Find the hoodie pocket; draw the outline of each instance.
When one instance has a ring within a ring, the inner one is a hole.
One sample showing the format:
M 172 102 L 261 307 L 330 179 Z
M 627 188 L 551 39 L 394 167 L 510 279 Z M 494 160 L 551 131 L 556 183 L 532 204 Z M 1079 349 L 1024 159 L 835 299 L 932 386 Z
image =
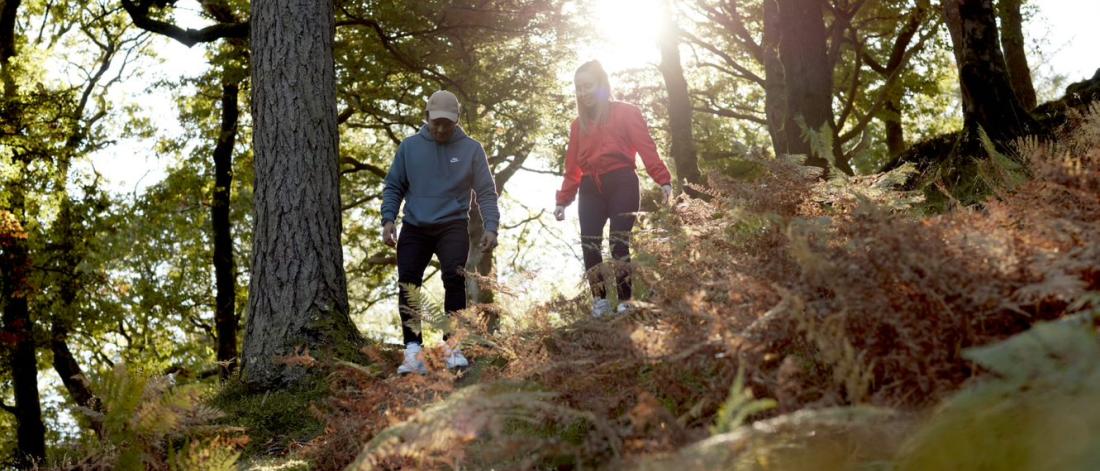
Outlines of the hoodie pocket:
M 412 224 L 428 225 L 452 218 L 463 213 L 461 203 L 458 198 L 450 196 L 413 196 L 407 198 L 405 209 L 405 216 Z

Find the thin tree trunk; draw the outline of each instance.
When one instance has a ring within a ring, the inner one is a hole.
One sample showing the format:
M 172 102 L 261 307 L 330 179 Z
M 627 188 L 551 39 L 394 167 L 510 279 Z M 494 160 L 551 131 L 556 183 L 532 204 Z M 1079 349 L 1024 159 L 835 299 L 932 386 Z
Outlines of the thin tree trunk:
M 793 153 L 788 137 L 788 132 L 785 128 L 786 124 L 787 94 L 783 66 L 780 60 L 779 45 L 781 38 L 781 26 L 779 22 L 779 0 L 763 0 L 763 9 L 764 29 L 762 42 L 763 48 L 763 63 L 765 71 L 765 113 L 768 131 L 771 137 L 774 152 L 777 157 L 783 155 Z
M 16 54 L 15 43 L 15 29 L 18 10 L 22 0 L 0 0 L 0 46 L 0 66 L 3 70 L 1 79 L 4 89 L 4 98 L 9 99 L 15 96 L 15 78 L 10 69 L 10 59 Z M 5 104 L 10 105 L 9 101 L 5 99 Z M 3 113 L 6 119 L 9 113 Z
M 1026 54 L 1024 34 L 1022 25 L 1021 0 L 998 0 L 998 7 L 1002 30 L 1001 34 L 1001 44 L 1013 90 L 1022 105 L 1028 110 L 1033 110 L 1037 104 L 1037 100 L 1031 73 Z
M 470 236 L 467 263 L 465 267 L 466 272 L 482 278 L 493 279 L 494 275 L 494 251 L 484 252 L 480 249 L 480 240 L 484 234 L 483 219 L 476 201 L 476 195 L 471 194 L 471 208 L 468 232 Z M 495 302 L 495 293 L 493 286 L 469 275 L 465 280 L 467 292 L 467 299 L 469 304 L 490 304 Z M 485 311 L 484 321 L 488 332 L 493 333 L 499 329 L 499 317 L 494 309 Z
M 287 356 L 322 350 L 352 351 L 360 339 L 348 313 L 347 289 L 342 257 L 339 183 L 337 117 L 333 56 L 334 24 L 334 0 L 254 0 L 251 5 L 251 29 L 255 172 L 254 223 L 249 309 L 241 371 L 243 381 L 256 390 L 297 384 L 307 376 L 300 362 L 285 362 Z
M 896 156 L 905 150 L 904 130 L 902 125 L 901 116 L 901 102 L 900 98 L 892 98 L 886 102 L 881 119 L 885 127 L 887 149 L 890 156 Z
M 228 378 L 235 368 L 238 354 L 237 345 L 238 317 L 235 310 L 236 280 L 230 211 L 232 176 L 232 155 L 236 139 L 239 110 L 238 103 L 239 83 L 226 78 L 223 84 L 221 128 L 213 155 L 215 167 L 215 183 L 211 208 L 213 239 L 213 262 L 215 274 L 215 321 L 217 336 L 216 358 L 220 365 L 220 374 L 223 379 Z
M 827 168 L 827 161 L 810 144 L 804 136 L 804 130 L 821 131 L 824 125 L 832 123 L 831 99 L 833 87 L 832 74 L 827 55 L 827 34 L 824 21 L 824 5 L 822 0 L 765 0 L 765 48 L 774 50 L 765 52 L 765 66 L 769 81 L 777 74 L 782 83 L 783 101 L 774 101 L 772 96 L 766 98 L 773 106 L 766 106 L 769 125 L 781 123 L 781 128 L 771 131 L 772 135 L 781 134 L 776 149 L 778 154 L 803 154 L 808 156 L 807 164 Z M 766 87 L 768 95 L 779 91 L 780 84 Z M 777 54 L 778 64 L 769 64 L 769 54 Z
M 493 252 L 483 253 L 479 246 L 484 233 L 483 221 L 475 195 L 471 195 L 471 209 L 469 215 L 469 224 L 468 228 L 469 240 L 469 245 L 467 263 L 465 269 L 468 273 L 475 273 L 480 276 L 491 276 L 493 266 Z M 491 286 L 485 286 L 473 277 L 467 277 L 466 282 L 468 303 L 474 303 L 485 304 L 494 302 L 495 296 Z
M 15 415 L 17 423 L 17 448 L 16 465 L 21 468 L 29 468 L 45 459 L 45 433 L 37 380 L 38 372 L 33 324 L 30 315 L 27 296 L 30 292 L 26 276 L 30 267 L 24 211 L 25 204 L 24 189 L 21 173 L 17 172 L 15 180 L 5 182 L 8 206 L 0 209 L 0 303 L 3 307 L 0 341 L 9 351 L 8 357 L 15 403 L 13 408 L 5 406 L 7 410 Z M 0 81 L 3 85 L 3 118 L 5 127 L 17 130 L 23 128 L 17 104 L 17 84 L 11 60 L 16 54 L 15 41 L 16 16 L 21 2 L 17 0 L 6 0 L 0 8 Z M 15 164 L 24 167 L 30 164 L 27 157 L 15 153 L 12 160 Z
M 659 65 L 668 93 L 668 105 L 671 146 L 670 151 L 679 180 L 694 184 L 702 184 L 702 179 L 698 165 L 692 130 L 692 106 L 687 82 L 684 76 L 679 49 L 679 36 L 680 32 L 671 8 L 665 7 L 666 20 L 665 28 L 660 37 L 661 61 Z M 698 193 L 689 187 L 685 187 L 688 193 L 698 197 Z
M 954 45 L 961 87 L 965 125 L 969 132 L 974 132 L 979 125 L 995 142 L 1001 143 L 1035 129 L 1035 122 L 1017 98 L 1012 88 L 1004 58 L 1001 52 L 995 14 L 991 0 L 946 0 L 943 5 Z
M 22 468 L 28 468 L 45 458 L 45 430 L 42 418 L 37 378 L 38 372 L 35 341 L 27 297 L 30 292 L 26 277 L 30 267 L 25 226 L 22 222 L 23 193 L 21 182 L 8 187 L 10 208 L 5 208 L 6 217 L 0 220 L 0 302 L 3 306 L 3 329 L 0 333 L 3 344 L 10 352 L 8 356 L 15 402 L 13 412 L 17 421 L 18 465 Z
M 93 392 L 82 369 L 69 348 L 67 343 L 68 335 L 68 330 L 60 319 L 55 318 L 51 326 L 51 350 L 53 354 L 53 368 L 61 378 L 64 385 L 74 402 L 78 405 L 94 411 L 101 411 L 101 401 Z M 93 419 L 90 425 L 97 436 L 103 436 L 102 421 Z
M 72 399 L 77 405 L 96 411 L 101 411 L 101 401 L 93 392 L 89 383 L 68 345 L 69 330 L 73 320 L 77 318 L 77 298 L 79 286 L 78 266 L 82 258 L 76 251 L 76 245 L 78 228 L 72 214 L 72 200 L 65 191 L 56 224 L 60 232 L 58 243 L 58 258 L 61 262 L 58 285 L 62 309 L 52 314 L 50 334 L 50 345 L 52 354 L 52 364 Z M 92 419 L 91 426 L 97 436 L 102 436 L 102 421 Z

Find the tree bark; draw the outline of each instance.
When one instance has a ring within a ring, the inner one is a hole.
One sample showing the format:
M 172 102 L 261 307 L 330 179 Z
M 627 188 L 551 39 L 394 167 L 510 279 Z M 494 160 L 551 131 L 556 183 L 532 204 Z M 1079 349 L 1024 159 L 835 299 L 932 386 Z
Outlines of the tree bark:
M 468 273 L 484 276 L 492 276 L 493 262 L 493 252 L 482 252 L 479 245 L 484 233 L 483 220 L 475 195 L 471 195 L 471 209 L 469 215 L 469 224 L 468 228 L 469 240 L 469 245 L 467 263 L 465 269 Z M 495 295 L 491 286 L 483 286 L 476 278 L 466 277 L 467 298 L 469 303 L 485 304 L 494 302 Z
M 345 351 L 359 341 L 358 333 L 348 314 L 347 288 L 342 258 L 338 155 L 337 116 L 333 58 L 334 20 L 333 0 L 257 0 L 252 3 L 251 28 L 255 177 L 253 247 L 249 296 L 249 315 L 243 349 L 242 380 L 253 389 L 267 389 L 298 384 L 307 375 L 300 362 L 283 361 L 286 356 L 321 350 Z
M 36 343 L 33 334 L 33 326 L 28 307 L 27 295 L 30 290 L 26 283 L 26 275 L 30 264 L 26 243 L 26 235 L 22 233 L 22 227 L 6 228 L 0 236 L 0 299 L 3 304 L 3 324 L 2 337 L 4 345 L 8 349 L 15 404 L 14 412 L 17 422 L 18 462 L 20 467 L 29 467 L 45 458 L 45 430 L 42 418 L 37 379 Z M 11 195 L 12 202 L 21 202 L 22 198 L 16 195 Z M 12 193 L 20 192 L 13 189 Z
M 53 354 L 53 368 L 61 378 L 64 385 L 72 399 L 77 405 L 96 411 L 101 411 L 101 401 L 93 392 L 82 369 L 67 345 L 68 331 L 62 320 L 55 318 L 51 326 L 51 350 Z M 96 435 L 101 437 L 103 432 L 102 422 L 92 419 L 91 426 Z
M 1007 68 L 1013 90 L 1022 105 L 1028 110 L 1033 110 L 1037 104 L 1037 100 L 1031 73 L 1026 54 L 1024 34 L 1022 26 L 1023 20 L 1021 12 L 1022 0 L 998 0 L 997 6 L 1002 28 L 1001 45 L 1005 58 Z
M 62 381 L 71 398 L 78 405 L 96 411 L 101 411 L 101 400 L 94 394 L 88 381 L 68 345 L 69 331 L 74 319 L 78 319 L 77 310 L 77 300 L 80 283 L 78 267 L 83 257 L 77 252 L 77 240 L 84 235 L 79 233 L 79 227 L 73 217 L 71 196 L 65 191 L 56 224 L 60 233 L 57 245 L 57 258 L 60 262 L 58 284 L 61 309 L 51 315 L 50 341 L 53 367 Z M 91 426 L 96 435 L 101 437 L 103 432 L 102 421 L 92 419 Z M 67 169 L 68 165 L 63 163 L 63 168 Z
M 0 208 L 0 304 L 3 308 L 0 341 L 9 351 L 8 357 L 15 403 L 13 408 L 4 408 L 15 415 L 17 423 L 17 448 L 16 465 L 20 468 L 30 468 L 45 459 L 45 431 L 38 392 L 36 346 L 27 298 L 30 291 L 27 281 L 27 272 L 30 267 L 24 211 L 25 204 L 22 172 L 17 172 L 14 181 L 4 182 L 8 192 L 7 207 Z M 16 55 L 15 36 L 19 0 L 6 0 L 0 8 L 0 80 L 3 84 L 4 110 L 4 132 L 18 132 L 22 127 L 16 102 L 18 95 L 11 59 Z M 13 153 L 13 164 L 25 167 L 29 164 L 25 156 Z
M 889 156 L 895 156 L 903 152 L 905 148 L 904 130 L 902 124 L 901 106 L 901 101 L 900 97 L 888 99 L 884 107 L 885 112 L 881 115 L 881 119 L 885 127 L 887 148 Z
M 702 184 L 702 179 L 698 165 L 692 130 L 692 113 L 693 109 L 686 80 L 684 76 L 679 49 L 680 32 L 671 8 L 665 8 L 666 22 L 659 40 L 661 54 L 660 71 L 663 77 L 668 95 L 669 128 L 671 141 L 670 153 L 676 169 L 677 177 L 682 181 L 694 184 Z M 697 197 L 699 193 L 686 186 L 684 190 Z
M 14 96 L 15 87 L 14 76 L 11 72 L 10 67 L 10 59 L 16 54 L 15 45 L 15 30 L 18 8 L 21 4 L 21 0 L 4 0 L 0 6 L 0 66 L 3 69 L 2 80 L 5 98 L 10 98 Z
M 944 12 L 954 44 L 962 94 L 965 127 L 971 134 L 980 126 L 994 142 L 1002 143 L 1036 128 L 1033 119 L 1017 98 L 1012 87 L 1004 58 L 1001 52 L 992 0 L 945 0 L 943 4 Z
M 807 154 L 807 164 L 827 168 L 827 160 L 812 148 L 808 140 L 803 137 L 803 128 L 820 131 L 825 124 L 831 124 L 832 118 L 831 100 L 833 87 L 832 74 L 827 54 L 827 33 L 824 21 L 824 6 L 822 0 L 765 0 L 764 7 L 766 91 L 766 112 L 776 154 Z M 782 97 L 772 96 L 781 92 Z
M 213 262 L 215 274 L 215 321 L 217 336 L 216 358 L 220 366 L 221 377 L 226 380 L 234 370 L 238 356 L 237 345 L 238 317 L 235 310 L 236 280 L 230 211 L 232 176 L 232 155 L 237 135 L 239 82 L 226 79 L 222 87 L 222 111 L 220 131 L 213 155 L 215 167 L 215 184 L 213 192 L 211 209 L 213 240 Z
M 468 232 L 470 236 L 467 263 L 465 267 L 466 272 L 472 274 L 492 280 L 495 279 L 494 267 L 495 259 L 493 251 L 483 252 L 479 246 L 481 238 L 484 234 L 483 221 L 475 195 L 471 194 L 471 208 Z M 494 287 L 485 283 L 474 277 L 469 276 L 465 279 L 468 303 L 487 305 L 495 302 L 495 294 Z M 495 310 L 489 310 L 484 313 L 484 319 L 486 330 L 490 333 L 495 333 L 499 328 L 499 317 Z M 502 185 L 498 180 L 498 188 Z
M 0 237 L 0 300 L 3 304 L 3 323 L 2 338 L 5 347 L 9 349 L 9 366 L 11 370 L 15 404 L 14 412 L 17 422 L 18 462 L 20 467 L 29 467 L 45 458 L 45 430 L 42 418 L 37 379 L 36 343 L 33 334 L 33 326 L 29 311 L 27 296 L 30 290 L 25 281 L 30 262 L 28 256 L 26 234 L 22 232 L 22 225 L 16 222 L 15 227 L 4 227 Z M 22 204 L 21 190 L 12 188 L 9 197 L 15 207 Z M 6 225 L 14 221 L 4 221 Z

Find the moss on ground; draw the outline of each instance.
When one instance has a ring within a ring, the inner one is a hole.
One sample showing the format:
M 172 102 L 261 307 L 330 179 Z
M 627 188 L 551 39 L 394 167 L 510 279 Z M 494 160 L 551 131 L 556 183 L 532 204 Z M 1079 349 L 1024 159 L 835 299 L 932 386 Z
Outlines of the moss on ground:
M 227 415 L 219 421 L 225 424 L 244 428 L 250 440 L 243 452 L 243 458 L 258 455 L 282 455 L 295 443 L 301 443 L 312 439 L 323 431 L 324 423 L 312 411 L 312 406 L 329 395 L 327 383 L 317 380 L 299 388 L 264 392 L 249 392 L 245 386 L 236 381 L 228 383 L 211 401 L 211 405 Z

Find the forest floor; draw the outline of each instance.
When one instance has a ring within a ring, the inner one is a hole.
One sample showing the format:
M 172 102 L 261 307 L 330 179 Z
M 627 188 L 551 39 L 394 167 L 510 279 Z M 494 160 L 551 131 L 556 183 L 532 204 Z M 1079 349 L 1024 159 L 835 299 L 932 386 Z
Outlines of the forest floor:
M 402 469 L 857 470 L 1094 470 L 1100 464 L 1100 101 L 1084 111 L 1067 108 L 1064 126 L 1052 140 L 1020 139 L 1004 154 L 991 145 L 965 165 L 969 173 L 906 164 L 876 175 L 820 179 L 820 170 L 783 159 L 744 161 L 735 175 L 711 176 L 703 200 L 681 196 L 670 207 L 653 207 L 642 216 L 632 245 L 636 308 L 623 315 L 593 320 L 587 296 L 556 299 L 525 312 L 508 312 L 509 286 L 494 287 L 500 303 L 474 307 L 450 317 L 452 336 L 474 363 L 458 375 L 445 369 L 441 345 L 425 349 L 428 375 L 396 376 L 400 349 L 372 344 L 342 359 L 306 353 L 286 360 L 316 372 L 306 389 L 248 393 L 237 382 L 185 381 L 128 370 L 121 362 L 103 381 L 102 409 L 84 412 L 102 427 L 102 432 L 57 461 L 57 469 L 271 470 Z M 433 300 L 421 299 L 422 314 L 436 331 L 447 319 Z
M 524 314 L 472 309 L 459 315 L 455 337 L 475 363 L 457 377 L 443 367 L 441 347 L 426 349 L 429 375 L 395 376 L 400 352 L 375 347 L 364 349 L 370 364 L 329 364 L 329 393 L 310 408 L 325 424 L 322 432 L 289 453 L 314 469 L 883 469 L 1098 469 L 1100 461 L 1100 350 L 1095 327 L 1100 308 L 1100 106 L 1091 113 L 1074 116 L 1055 144 L 1021 139 L 1013 155 L 983 155 L 968 191 L 984 191 L 982 204 L 931 207 L 921 191 L 899 191 L 914 170 L 907 166 L 885 174 L 821 181 L 805 167 L 780 161 L 754 161 L 743 175 L 711 179 L 710 200 L 686 199 L 646 216 L 635 240 L 634 277 L 643 301 L 630 313 L 608 319 L 591 319 L 586 299 L 558 299 Z M 515 320 L 494 333 L 485 327 L 491 314 Z

